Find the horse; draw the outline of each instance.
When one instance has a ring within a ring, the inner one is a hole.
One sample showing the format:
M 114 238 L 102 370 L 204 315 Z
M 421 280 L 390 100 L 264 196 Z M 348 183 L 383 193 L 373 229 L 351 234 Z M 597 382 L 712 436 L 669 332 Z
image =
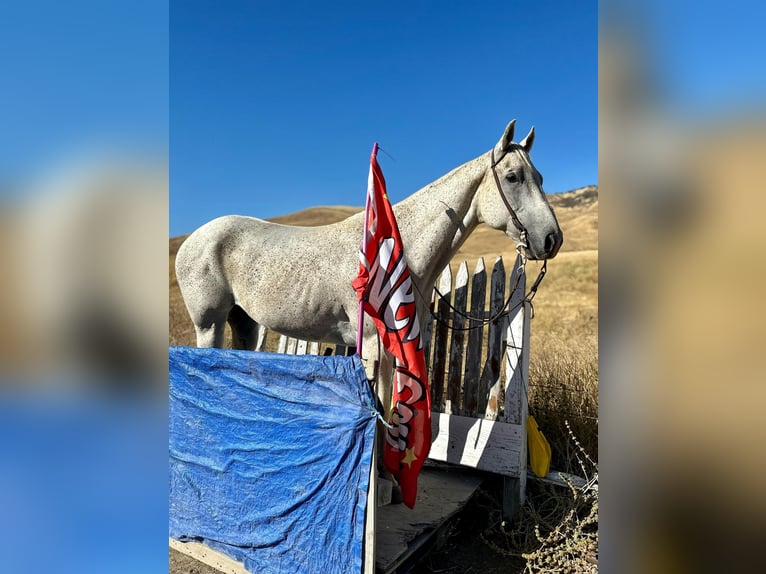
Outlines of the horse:
M 214 219 L 193 232 L 180 247 L 176 259 L 177 282 L 194 325 L 198 347 L 223 347 L 225 324 L 230 324 L 234 349 L 255 350 L 258 324 L 293 338 L 356 346 L 359 302 L 351 283 L 359 272 L 359 249 L 363 234 L 364 214 L 359 213 L 337 223 L 314 227 L 288 226 L 234 214 Z M 543 179 L 529 157 L 535 137 L 534 126 L 520 143 L 513 142 L 515 120 L 511 121 L 494 148 L 458 167 L 393 206 L 414 285 L 419 295 L 432 293 L 437 276 L 480 222 L 505 233 L 511 240 L 523 243 L 528 259 L 550 259 L 556 255 L 564 239 L 556 217 L 542 189 Z M 371 381 L 378 374 L 378 394 L 388 416 L 391 408 L 392 358 L 378 346 L 376 326 L 365 316 L 362 334 L 362 359 Z M 416 309 L 423 328 L 430 302 L 416 297 Z

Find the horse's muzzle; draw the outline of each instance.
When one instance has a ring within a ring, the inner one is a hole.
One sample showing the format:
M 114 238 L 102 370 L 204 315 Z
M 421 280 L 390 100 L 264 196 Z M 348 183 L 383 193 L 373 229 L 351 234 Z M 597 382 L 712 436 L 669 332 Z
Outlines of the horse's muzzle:
M 551 259 L 556 256 L 563 243 L 563 232 L 560 230 L 556 232 L 550 233 L 546 236 L 544 241 L 545 259 Z

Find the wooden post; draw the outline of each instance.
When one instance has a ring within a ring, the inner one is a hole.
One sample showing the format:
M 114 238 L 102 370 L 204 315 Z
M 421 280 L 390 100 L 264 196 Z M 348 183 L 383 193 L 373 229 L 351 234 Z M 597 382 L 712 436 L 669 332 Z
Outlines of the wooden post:
M 505 335 L 505 345 L 506 379 L 504 413 L 502 420 L 509 423 L 520 425 L 521 439 L 519 454 L 519 478 L 504 478 L 503 509 L 503 517 L 507 520 L 511 518 L 523 504 L 525 499 L 527 472 L 527 444 L 526 421 L 528 414 L 528 402 L 529 343 L 530 337 L 529 318 L 532 305 L 524 300 L 526 285 L 526 277 L 520 268 L 521 258 L 518 256 L 510 277 L 510 284 L 512 289 L 518 278 L 518 283 L 510 301 L 511 312 Z
M 258 325 L 257 330 L 257 337 L 255 350 L 261 352 L 265 350 L 266 336 L 268 329 L 262 325 Z
M 379 439 L 376 423 L 375 439 L 373 442 L 373 449 L 371 461 L 368 491 L 365 518 L 365 530 L 363 554 L 363 574 L 375 574 L 376 540 L 375 534 L 377 514 L 377 441 Z

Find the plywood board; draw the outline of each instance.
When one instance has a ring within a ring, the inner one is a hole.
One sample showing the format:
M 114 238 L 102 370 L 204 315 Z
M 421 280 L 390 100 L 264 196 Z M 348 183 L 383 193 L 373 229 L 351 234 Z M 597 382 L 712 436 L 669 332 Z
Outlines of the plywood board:
M 482 419 L 432 412 L 432 442 L 429 459 L 470 467 L 511 477 L 519 478 L 519 463 L 521 449 L 526 447 L 522 443 L 522 429 L 520 425 Z

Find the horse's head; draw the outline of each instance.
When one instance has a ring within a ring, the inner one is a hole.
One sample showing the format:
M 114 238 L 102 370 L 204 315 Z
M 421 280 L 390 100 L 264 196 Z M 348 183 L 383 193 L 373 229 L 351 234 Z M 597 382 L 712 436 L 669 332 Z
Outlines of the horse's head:
M 547 259 L 555 257 L 563 241 L 563 235 L 555 215 L 542 189 L 543 178 L 531 161 L 529 154 L 534 141 L 534 127 L 520 143 L 513 142 L 515 120 L 511 120 L 504 133 L 489 155 L 488 171 L 478 192 L 480 220 L 497 229 L 503 230 L 508 236 L 519 242 L 525 234 L 527 256 L 531 259 Z

